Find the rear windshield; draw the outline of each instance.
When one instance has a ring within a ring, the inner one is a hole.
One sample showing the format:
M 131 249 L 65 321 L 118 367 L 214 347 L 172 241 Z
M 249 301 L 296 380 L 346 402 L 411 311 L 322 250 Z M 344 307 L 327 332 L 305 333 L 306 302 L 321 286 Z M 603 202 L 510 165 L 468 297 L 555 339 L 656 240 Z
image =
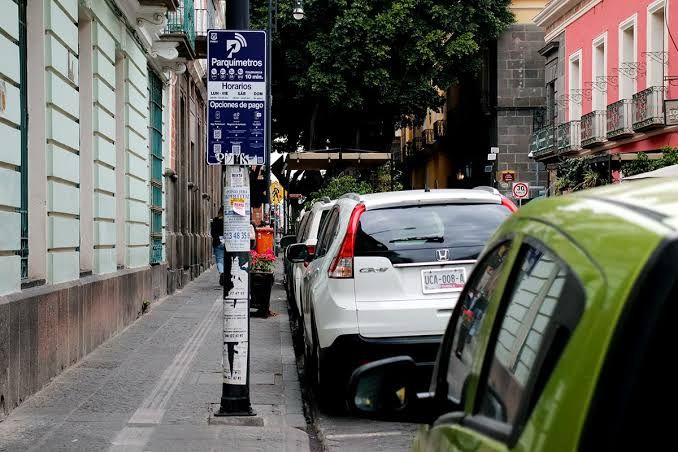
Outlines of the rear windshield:
M 507 208 L 499 204 L 448 204 L 444 205 L 410 206 L 367 211 L 361 216 L 355 242 L 355 256 L 380 256 L 387 257 L 394 263 L 432 262 L 437 260 L 436 249 L 448 249 L 448 260 L 476 259 L 490 236 L 510 213 Z

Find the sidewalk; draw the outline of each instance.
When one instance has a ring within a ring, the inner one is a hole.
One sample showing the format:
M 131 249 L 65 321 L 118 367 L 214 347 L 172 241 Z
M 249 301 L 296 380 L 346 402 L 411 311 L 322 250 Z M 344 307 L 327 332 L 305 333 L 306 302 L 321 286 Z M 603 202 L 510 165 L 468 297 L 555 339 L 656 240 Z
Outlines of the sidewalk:
M 151 306 L 150 311 L 117 336 L 104 344 L 21 405 L 0 426 L 0 450 L 113 450 L 148 451 L 181 450 L 255 450 L 259 451 L 310 450 L 284 292 L 279 283 L 274 284 L 270 308 L 279 315 L 265 319 L 253 318 L 251 322 L 251 399 L 262 426 L 253 427 L 207 424 L 212 404 L 218 403 L 221 395 L 221 292 L 215 271 L 211 269 L 181 291 Z

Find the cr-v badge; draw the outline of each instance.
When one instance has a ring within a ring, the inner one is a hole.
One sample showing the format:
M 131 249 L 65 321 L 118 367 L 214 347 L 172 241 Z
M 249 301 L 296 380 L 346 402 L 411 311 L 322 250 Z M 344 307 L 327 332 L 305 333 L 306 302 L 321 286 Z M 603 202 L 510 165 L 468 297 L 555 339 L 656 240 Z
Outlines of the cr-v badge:
M 362 268 L 358 271 L 360 271 L 360 273 L 382 273 L 387 271 L 389 269 L 387 268 Z

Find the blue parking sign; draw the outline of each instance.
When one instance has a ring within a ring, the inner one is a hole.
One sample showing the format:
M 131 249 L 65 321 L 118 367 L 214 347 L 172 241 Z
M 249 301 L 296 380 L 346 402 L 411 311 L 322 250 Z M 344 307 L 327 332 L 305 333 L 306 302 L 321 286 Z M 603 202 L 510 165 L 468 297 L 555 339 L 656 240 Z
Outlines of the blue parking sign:
M 211 165 L 263 165 L 267 164 L 266 117 L 267 94 L 266 89 L 266 31 L 209 30 L 207 44 L 207 70 L 208 112 L 207 163 Z

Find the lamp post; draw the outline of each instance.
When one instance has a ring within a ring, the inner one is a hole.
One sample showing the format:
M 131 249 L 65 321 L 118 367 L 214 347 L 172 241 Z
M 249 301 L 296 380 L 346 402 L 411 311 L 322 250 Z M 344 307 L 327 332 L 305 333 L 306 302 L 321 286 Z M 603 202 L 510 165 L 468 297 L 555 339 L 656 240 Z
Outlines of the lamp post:
M 296 20 L 301 20 L 303 19 L 305 15 L 303 7 L 303 0 L 296 0 L 294 9 L 293 10 L 293 18 Z
M 272 48 L 273 18 L 273 0 L 268 0 L 267 40 L 267 57 L 268 59 L 266 89 L 268 100 L 266 115 L 267 130 L 265 139 L 268 157 L 268 163 L 265 174 L 265 201 L 264 206 L 265 214 L 272 222 L 271 215 L 271 202 L 270 191 L 271 175 L 272 133 L 272 105 L 273 101 L 272 94 Z M 293 12 L 293 18 L 296 20 L 302 20 L 305 16 L 303 5 L 303 0 L 296 0 Z

